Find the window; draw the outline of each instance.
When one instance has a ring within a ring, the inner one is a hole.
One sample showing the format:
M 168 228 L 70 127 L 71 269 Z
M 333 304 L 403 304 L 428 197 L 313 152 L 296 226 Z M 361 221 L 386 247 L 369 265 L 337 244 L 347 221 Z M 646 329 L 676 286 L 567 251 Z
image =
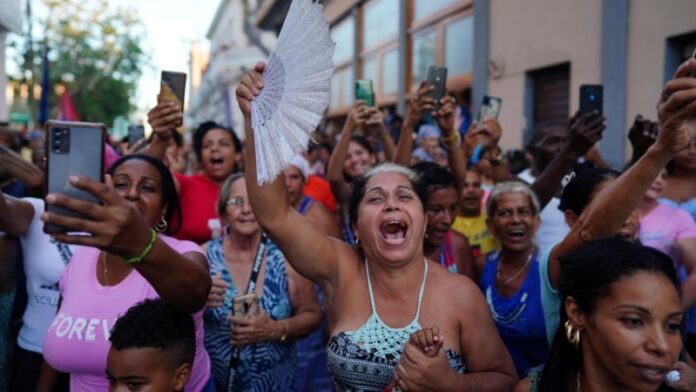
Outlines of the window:
M 345 62 L 353 61 L 353 57 L 355 50 L 355 27 L 354 18 L 350 17 L 334 27 L 331 32 L 332 38 L 336 44 L 336 47 L 333 58 L 334 64 L 339 64 Z
M 666 51 L 664 75 L 664 81 L 666 82 L 670 80 L 679 65 L 691 57 L 696 47 L 696 31 L 673 37 L 667 39 L 666 46 Z
M 529 73 L 529 83 L 528 88 L 531 88 L 531 101 L 532 105 L 531 112 L 531 120 L 530 129 L 539 124 L 546 123 L 556 125 L 566 125 L 569 117 L 570 64 L 566 63 L 559 65 L 550 67 L 534 71 Z
M 397 47 L 383 54 L 382 63 L 381 82 L 380 91 L 382 95 L 389 95 L 397 92 L 399 82 L 398 79 L 398 57 L 399 51 Z
M 472 72 L 473 62 L 473 17 L 465 17 L 447 25 L 445 29 L 445 65 L 448 69 L 448 77 L 463 75 Z
M 336 71 L 332 77 L 331 82 L 331 100 L 330 107 L 334 109 L 337 108 L 343 108 L 352 105 L 354 98 L 354 92 L 353 67 L 349 66 Z
M 399 21 L 399 12 L 400 0 L 372 0 L 364 7 L 363 34 L 363 49 L 369 49 L 373 47 L 377 44 L 381 43 L 396 35 L 398 31 Z
M 363 71 L 362 78 L 372 80 L 374 84 L 377 78 L 377 64 L 376 57 L 372 55 L 372 57 L 365 59 L 363 63 Z
M 451 5 L 457 4 L 458 0 L 414 0 L 415 4 L 415 20 L 420 20 L 437 12 Z
M 436 43 L 437 37 L 436 30 L 428 30 L 427 32 L 418 34 L 413 36 L 412 84 L 417 84 L 426 79 L 426 70 L 428 66 L 436 63 Z

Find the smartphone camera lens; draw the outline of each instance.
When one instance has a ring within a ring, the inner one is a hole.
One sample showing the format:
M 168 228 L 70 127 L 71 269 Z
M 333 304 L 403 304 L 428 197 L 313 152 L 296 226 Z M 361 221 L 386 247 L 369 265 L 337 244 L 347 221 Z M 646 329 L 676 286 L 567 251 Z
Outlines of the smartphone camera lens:
M 597 100 L 597 96 L 594 94 L 589 94 L 588 99 L 593 102 Z

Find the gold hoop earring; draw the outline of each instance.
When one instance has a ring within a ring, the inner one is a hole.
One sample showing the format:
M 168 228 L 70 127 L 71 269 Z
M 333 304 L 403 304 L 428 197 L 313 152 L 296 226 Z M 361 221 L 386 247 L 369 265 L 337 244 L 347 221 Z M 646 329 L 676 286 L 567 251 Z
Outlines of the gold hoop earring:
M 581 335 L 581 331 L 572 323 L 568 320 L 564 323 L 565 328 L 566 338 L 570 344 L 574 345 L 577 350 L 580 345 Z
M 168 224 L 164 217 L 157 223 L 157 224 L 155 228 L 156 231 L 161 233 L 166 231 L 168 227 Z

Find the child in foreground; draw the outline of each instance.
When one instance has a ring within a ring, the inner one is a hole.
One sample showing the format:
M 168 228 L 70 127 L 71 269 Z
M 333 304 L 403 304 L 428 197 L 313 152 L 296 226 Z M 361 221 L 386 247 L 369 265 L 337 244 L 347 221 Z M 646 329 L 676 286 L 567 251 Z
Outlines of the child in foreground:
M 135 390 L 153 392 L 177 392 L 183 390 L 191 375 L 195 352 L 195 332 L 194 323 L 190 315 L 176 310 L 170 307 L 160 299 L 148 299 L 132 307 L 116 321 L 110 339 L 112 345 L 108 353 L 106 374 L 109 380 L 109 392 Z

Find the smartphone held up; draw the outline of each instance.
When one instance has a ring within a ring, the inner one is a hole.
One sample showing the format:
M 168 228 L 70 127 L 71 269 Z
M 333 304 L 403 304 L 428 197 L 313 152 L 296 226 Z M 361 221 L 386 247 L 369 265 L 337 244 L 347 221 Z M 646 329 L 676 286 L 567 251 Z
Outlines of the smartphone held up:
M 426 81 L 428 85 L 433 87 L 432 91 L 427 95 L 431 98 L 435 100 L 435 107 L 438 111 L 441 106 L 441 100 L 446 94 L 447 73 L 448 71 L 446 67 L 431 65 L 427 67 L 426 76 Z
M 161 81 L 160 92 L 158 96 L 158 102 L 175 102 L 179 104 L 183 111 L 186 81 L 186 75 L 185 73 L 169 71 L 162 71 L 161 76 Z
M 355 99 L 357 100 L 366 102 L 367 106 L 371 107 L 375 106 L 375 97 L 372 80 L 364 79 L 366 80 L 356 80 L 355 85 Z
M 48 121 L 46 125 L 46 131 L 48 138 L 46 146 L 46 177 L 45 187 L 46 193 L 57 193 L 93 203 L 99 203 L 98 199 L 90 193 L 73 187 L 69 182 L 69 178 L 76 175 L 85 176 L 98 181 L 102 181 L 104 148 L 105 137 L 107 130 L 105 124 L 55 121 Z M 78 212 L 47 204 L 46 210 L 61 215 L 86 219 L 90 219 Z M 67 231 L 63 228 L 52 224 L 44 224 L 44 232 L 51 234 Z

